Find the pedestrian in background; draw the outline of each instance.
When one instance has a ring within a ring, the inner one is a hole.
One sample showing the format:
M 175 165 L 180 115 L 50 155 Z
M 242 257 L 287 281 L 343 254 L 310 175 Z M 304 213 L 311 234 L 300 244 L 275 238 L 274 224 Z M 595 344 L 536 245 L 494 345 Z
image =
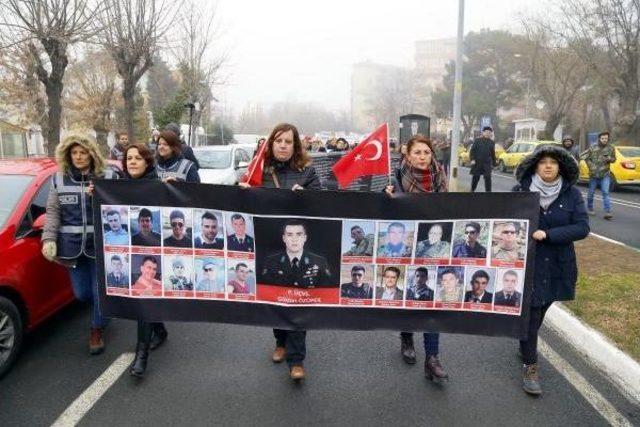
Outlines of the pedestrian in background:
M 493 167 L 496 165 L 495 144 L 492 138 L 493 129 L 486 125 L 482 130 L 482 136 L 475 139 L 469 153 L 471 166 L 470 173 L 472 176 L 471 191 L 474 193 L 479 182 L 480 176 L 484 176 L 485 192 L 491 192 L 491 176 Z
M 587 199 L 588 213 L 595 216 L 594 205 L 594 197 L 597 189 L 599 186 L 602 193 L 604 212 L 605 210 L 604 219 L 609 220 L 613 218 L 611 211 L 610 189 L 611 183 L 610 164 L 615 162 L 616 158 L 615 149 L 609 142 L 610 136 L 609 132 L 603 132 L 598 135 L 598 142 L 587 150 L 583 157 L 589 170 L 589 186 Z
M 409 140 L 406 146 L 407 153 L 403 158 L 398 168 L 394 172 L 391 185 L 385 187 L 385 192 L 390 196 L 396 193 L 424 193 L 447 192 L 447 179 L 443 168 L 436 160 L 432 142 L 421 134 L 417 134 Z M 439 359 L 439 333 L 423 332 L 425 354 L 424 373 L 429 380 L 449 378 Z M 409 364 L 416 364 L 416 355 L 412 332 L 401 332 L 401 355 L 404 361 Z M 423 202 L 427 203 L 426 197 Z
M 516 177 L 519 183 L 512 191 L 534 191 L 540 193 L 540 208 L 538 229 L 531 234 L 536 243 L 533 285 L 529 318 L 529 330 L 527 339 L 520 341 L 520 350 L 524 364 L 523 371 L 523 388 L 526 393 L 539 396 L 542 392 L 538 373 L 537 352 L 538 332 L 548 308 L 556 301 L 574 300 L 577 277 L 577 268 L 574 242 L 585 238 L 590 232 L 587 213 L 581 193 L 575 186 L 579 176 L 579 168 L 577 163 L 564 148 L 553 145 L 545 144 L 536 148 L 534 152 L 525 158 L 516 169 Z
M 309 165 L 310 162 L 304 149 L 297 128 L 289 123 L 283 123 L 274 127 L 266 142 L 268 144 L 265 153 L 262 187 L 284 189 L 298 191 L 305 189 L 320 190 L 321 186 L 320 180 L 314 168 Z M 290 378 L 296 381 L 302 380 L 305 376 L 303 362 L 306 356 L 306 331 L 274 329 L 273 333 L 276 341 L 276 347 L 272 354 L 273 363 L 280 363 L 285 360 L 289 367 Z M 251 187 L 246 183 L 240 183 L 240 187 L 247 188 Z
M 575 145 L 575 141 L 570 137 L 565 137 L 562 141 L 562 145 L 565 150 L 578 162 L 579 160 L 579 156 L 578 149 Z
M 144 376 L 147 367 L 149 351 L 157 348 L 165 342 L 168 336 L 168 332 L 162 322 L 147 322 L 139 320 L 137 323 L 137 336 L 135 357 L 129 368 L 129 372 L 133 376 L 140 378 Z M 145 144 L 132 144 L 125 151 L 122 163 L 125 179 L 134 180 L 160 181 L 160 178 L 156 170 L 153 152 Z
M 170 131 L 164 131 L 159 134 L 157 152 L 157 163 L 156 168 L 160 179 L 164 181 L 175 180 L 185 182 L 199 183 L 200 179 L 196 165 L 191 161 L 185 158 L 182 153 L 183 146 L 174 132 Z
M 109 156 L 109 160 L 122 161 L 124 151 L 129 143 L 128 136 L 127 132 L 121 131 L 115 133 L 116 142 L 114 146 L 110 149 Z
M 97 144 L 91 137 L 84 135 L 69 135 L 57 146 L 55 154 L 59 169 L 53 176 L 46 208 L 46 221 L 42 236 L 42 254 L 47 260 L 59 262 L 68 268 L 75 297 L 82 302 L 89 302 L 92 307 L 89 352 L 94 355 L 104 352 L 104 329 L 108 321 L 102 316 L 99 304 L 95 255 L 92 204 L 93 179 L 98 178 L 115 179 L 119 178 L 118 172 L 108 166 Z
M 175 123 L 169 123 L 164 127 L 164 131 L 169 131 L 173 132 L 176 136 L 181 145 L 181 153 L 184 158 L 193 162 L 197 170 L 199 170 L 200 166 L 198 161 L 194 154 L 193 150 L 186 142 L 183 135 L 182 135 L 180 126 Z

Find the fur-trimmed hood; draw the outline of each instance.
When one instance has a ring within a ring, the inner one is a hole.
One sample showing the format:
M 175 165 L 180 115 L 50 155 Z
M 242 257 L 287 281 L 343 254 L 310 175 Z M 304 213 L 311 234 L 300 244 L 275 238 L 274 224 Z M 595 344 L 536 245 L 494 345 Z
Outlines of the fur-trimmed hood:
M 81 146 L 88 151 L 92 159 L 92 164 L 91 173 L 97 176 L 102 176 L 106 167 L 106 161 L 104 157 L 101 153 L 98 145 L 94 139 L 88 135 L 70 134 L 61 141 L 57 146 L 55 152 L 55 157 L 61 171 L 65 173 L 72 172 L 73 168 L 72 162 L 70 156 L 70 150 L 76 144 Z
M 567 150 L 560 145 L 550 144 L 541 144 L 519 164 L 515 173 L 517 181 L 521 183 L 524 181 L 530 181 L 532 176 L 535 172 L 537 164 L 542 157 L 547 156 L 551 157 L 557 160 L 559 164 L 559 173 L 567 185 L 572 185 L 576 183 L 579 177 L 579 167 L 576 161 Z

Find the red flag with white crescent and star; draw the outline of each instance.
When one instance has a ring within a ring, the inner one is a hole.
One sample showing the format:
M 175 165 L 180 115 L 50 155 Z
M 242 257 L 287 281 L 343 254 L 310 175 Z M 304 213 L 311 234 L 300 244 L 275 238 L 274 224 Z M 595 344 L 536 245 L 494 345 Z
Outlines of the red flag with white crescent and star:
M 247 171 L 243 175 L 240 180 L 240 182 L 247 183 L 253 186 L 261 186 L 263 181 L 263 174 L 264 158 L 266 150 L 267 144 L 265 140 L 260 146 L 254 156 L 247 168 Z
M 356 148 L 342 158 L 331 168 L 341 188 L 345 188 L 355 179 L 362 176 L 373 175 L 384 175 L 390 173 L 390 159 L 388 139 L 388 127 L 386 123 L 377 129 L 361 142 L 360 142 Z

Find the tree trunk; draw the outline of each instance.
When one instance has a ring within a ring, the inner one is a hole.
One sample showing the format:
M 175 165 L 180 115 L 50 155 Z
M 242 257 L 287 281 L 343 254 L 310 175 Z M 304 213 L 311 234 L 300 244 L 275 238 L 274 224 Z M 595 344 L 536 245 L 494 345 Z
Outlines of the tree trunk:
M 548 140 L 554 140 L 554 133 L 557 128 L 565 115 L 557 113 L 555 114 L 550 114 L 546 121 L 546 124 L 544 132 L 545 133 L 544 138 Z
M 100 126 L 94 126 L 94 130 L 96 133 L 96 141 L 102 153 L 105 157 L 109 155 L 108 136 L 108 130 L 106 130 Z
M 617 141 L 622 145 L 627 144 L 634 144 L 640 136 L 640 121 L 636 112 L 636 108 L 638 100 L 630 94 L 620 100 L 620 109 L 613 130 L 614 135 Z
M 600 107 L 602 112 L 605 124 L 605 126 L 607 130 L 611 130 L 612 129 L 612 125 L 611 116 L 609 108 L 608 101 L 606 98 L 603 98 L 600 103 Z
M 47 94 L 48 104 L 47 137 L 47 154 L 50 156 L 54 156 L 56 147 L 60 142 L 61 126 L 61 115 L 62 109 L 61 98 L 63 87 L 62 81 L 55 81 L 50 77 L 45 89 Z
M 125 108 L 125 121 L 128 137 L 130 142 L 134 142 L 135 140 L 134 122 L 135 106 L 135 82 L 125 78 L 123 86 L 122 95 L 124 100 Z

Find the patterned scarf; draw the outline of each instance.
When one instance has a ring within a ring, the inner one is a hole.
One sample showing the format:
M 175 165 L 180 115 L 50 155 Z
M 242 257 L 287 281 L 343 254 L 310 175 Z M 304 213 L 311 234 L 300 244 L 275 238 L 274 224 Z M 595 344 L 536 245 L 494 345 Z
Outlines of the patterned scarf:
M 402 186 L 405 192 L 412 193 L 427 192 L 447 192 L 447 185 L 444 170 L 434 159 L 428 170 L 422 170 L 412 167 L 406 159 L 402 159 L 400 167 Z
M 533 173 L 532 179 L 530 187 L 530 191 L 536 191 L 540 193 L 540 206 L 546 211 L 551 204 L 556 200 L 560 193 L 563 183 L 562 177 L 560 175 L 555 181 L 548 183 L 541 179 L 537 173 Z

